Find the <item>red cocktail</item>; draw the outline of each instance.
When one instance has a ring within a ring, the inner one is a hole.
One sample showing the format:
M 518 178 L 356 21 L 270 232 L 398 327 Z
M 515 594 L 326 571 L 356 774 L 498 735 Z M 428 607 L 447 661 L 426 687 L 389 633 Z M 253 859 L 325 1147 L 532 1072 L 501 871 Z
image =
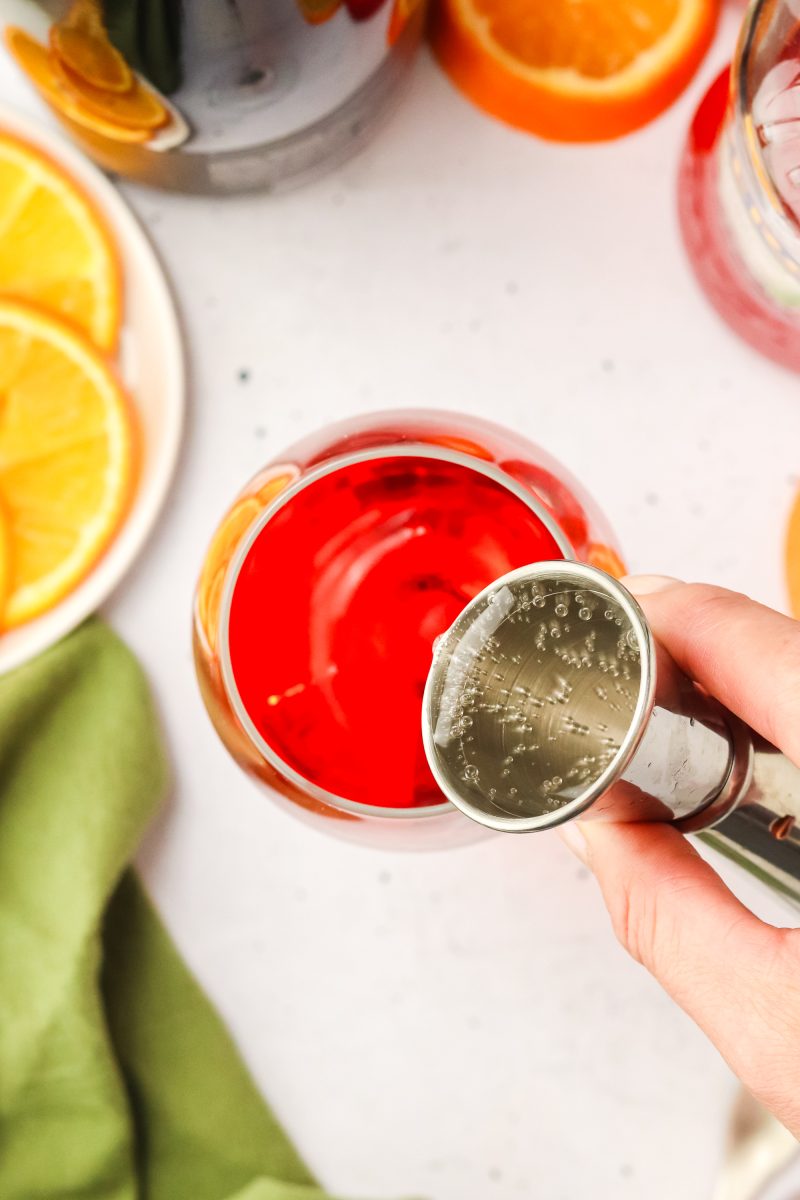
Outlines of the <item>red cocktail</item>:
M 304 812 L 338 818 L 330 826 L 375 837 L 383 827 L 413 829 L 413 841 L 439 836 L 445 824 L 450 835 L 474 836 L 473 831 L 445 801 L 428 768 L 421 740 L 421 703 L 433 643 L 474 595 L 499 575 L 531 561 L 577 556 L 620 568 L 603 521 L 580 487 L 543 452 L 498 427 L 467 418 L 413 412 L 377 416 L 335 427 L 295 447 L 251 481 L 215 534 L 198 588 L 195 629 L 196 656 L 203 695 L 222 738 L 240 762 Z

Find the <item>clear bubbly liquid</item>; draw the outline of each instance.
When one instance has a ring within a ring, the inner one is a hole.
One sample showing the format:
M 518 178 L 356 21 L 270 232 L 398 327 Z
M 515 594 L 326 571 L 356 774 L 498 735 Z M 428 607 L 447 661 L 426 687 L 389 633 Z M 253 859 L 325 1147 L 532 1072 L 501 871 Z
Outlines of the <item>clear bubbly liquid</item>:
M 481 608 L 464 615 L 437 647 L 438 686 L 433 698 L 433 741 L 438 766 L 454 791 L 485 810 L 512 816 L 536 816 L 551 812 L 580 796 L 611 766 L 632 723 L 640 688 L 641 670 L 638 641 L 620 607 L 603 595 L 555 580 L 550 583 L 509 582 L 492 595 Z

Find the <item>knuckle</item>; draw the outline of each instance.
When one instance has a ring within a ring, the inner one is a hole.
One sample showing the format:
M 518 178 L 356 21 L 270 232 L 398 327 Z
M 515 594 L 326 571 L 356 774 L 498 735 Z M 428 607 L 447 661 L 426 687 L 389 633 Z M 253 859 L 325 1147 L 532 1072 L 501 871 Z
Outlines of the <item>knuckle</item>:
M 688 598 L 692 608 L 694 619 L 701 633 L 727 624 L 732 615 L 740 611 L 742 604 L 747 598 L 741 593 L 721 588 L 714 585 L 702 583 L 686 584 Z

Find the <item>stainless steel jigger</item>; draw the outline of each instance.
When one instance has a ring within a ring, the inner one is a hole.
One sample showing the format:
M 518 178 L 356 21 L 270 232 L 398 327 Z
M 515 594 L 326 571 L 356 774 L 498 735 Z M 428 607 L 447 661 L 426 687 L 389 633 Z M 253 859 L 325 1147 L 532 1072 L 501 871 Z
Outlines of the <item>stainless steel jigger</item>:
M 560 560 L 529 565 L 498 579 L 467 606 L 437 644 L 423 702 L 423 736 L 428 760 L 442 792 L 467 816 L 495 830 L 522 832 L 551 828 L 576 817 L 622 821 L 672 821 L 682 832 L 695 832 L 800 906 L 800 772 L 779 752 L 685 676 L 655 640 L 639 604 L 621 584 L 597 568 Z

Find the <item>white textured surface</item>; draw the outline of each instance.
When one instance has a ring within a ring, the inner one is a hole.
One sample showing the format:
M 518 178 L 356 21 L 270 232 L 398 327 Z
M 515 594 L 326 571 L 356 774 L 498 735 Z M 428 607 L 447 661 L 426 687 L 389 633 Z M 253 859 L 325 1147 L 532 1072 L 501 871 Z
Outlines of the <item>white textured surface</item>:
M 738 344 L 707 307 L 690 276 L 677 235 L 673 188 L 679 149 L 693 106 L 723 59 L 731 35 L 722 38 L 687 96 L 661 121 L 619 144 L 592 148 L 554 147 L 515 134 L 470 109 L 424 58 L 397 116 L 366 153 L 320 183 L 285 197 L 212 201 L 127 190 L 175 281 L 190 344 L 191 404 L 186 450 L 171 505 L 150 548 L 107 612 L 150 670 L 175 761 L 175 795 L 142 856 L 147 879 L 182 949 L 228 1020 L 259 1082 L 325 1183 L 343 1193 L 377 1196 L 423 1195 L 438 1200 L 706 1199 L 734 1084 L 712 1047 L 614 942 L 592 882 L 553 837 L 503 838 L 452 853 L 388 856 L 329 840 L 282 815 L 235 769 L 210 729 L 193 682 L 189 646 L 190 595 L 208 536 L 231 496 L 247 476 L 287 442 L 335 417 L 383 407 L 422 404 L 491 415 L 546 445 L 578 474 L 604 506 L 635 569 L 718 581 L 782 606 L 781 537 L 800 462 L 799 381 Z

